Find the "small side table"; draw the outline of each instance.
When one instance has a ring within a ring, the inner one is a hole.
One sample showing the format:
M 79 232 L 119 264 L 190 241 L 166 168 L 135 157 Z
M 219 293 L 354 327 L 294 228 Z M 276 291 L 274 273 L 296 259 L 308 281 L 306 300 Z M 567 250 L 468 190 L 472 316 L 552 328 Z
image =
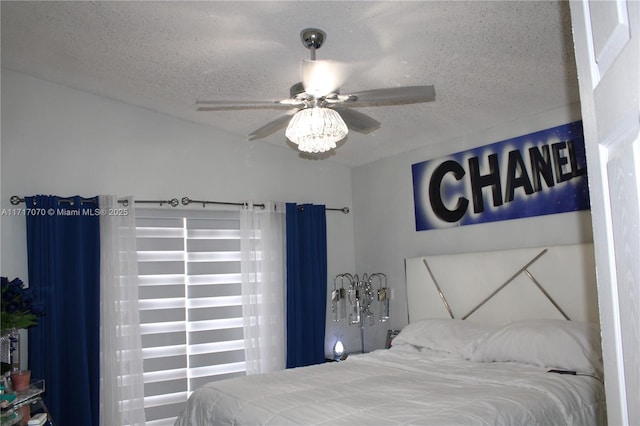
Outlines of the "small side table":
M 53 425 L 47 407 L 42 399 L 42 395 L 45 390 L 45 383 L 43 379 L 30 384 L 29 389 L 15 393 L 16 397 L 7 407 L 2 409 L 1 413 L 2 421 L 2 425 L 12 426 L 10 425 L 26 426 L 30 418 L 36 414 L 43 413 L 47 413 L 48 421 L 44 424 L 49 426 Z
M 47 422 L 44 423 L 44 426 L 53 426 L 53 422 L 46 406 L 41 396 L 37 396 L 39 397 L 33 398 L 16 409 L 22 414 L 22 418 L 17 425 L 22 426 L 27 426 L 29 420 L 37 414 L 44 413 L 47 415 Z

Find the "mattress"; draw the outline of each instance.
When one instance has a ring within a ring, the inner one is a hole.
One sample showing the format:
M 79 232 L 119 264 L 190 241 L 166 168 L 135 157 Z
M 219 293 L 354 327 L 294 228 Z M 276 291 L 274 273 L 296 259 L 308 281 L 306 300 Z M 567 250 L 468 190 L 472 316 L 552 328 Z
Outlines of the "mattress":
M 364 355 L 350 356 L 347 360 L 210 383 L 198 389 L 190 396 L 185 410 L 176 421 L 175 426 L 240 425 L 551 425 L 606 425 L 604 385 L 595 377 L 550 373 L 547 368 L 512 362 L 472 362 L 444 352 L 428 350 L 413 350 L 409 347 L 401 346 L 387 350 L 380 350 Z

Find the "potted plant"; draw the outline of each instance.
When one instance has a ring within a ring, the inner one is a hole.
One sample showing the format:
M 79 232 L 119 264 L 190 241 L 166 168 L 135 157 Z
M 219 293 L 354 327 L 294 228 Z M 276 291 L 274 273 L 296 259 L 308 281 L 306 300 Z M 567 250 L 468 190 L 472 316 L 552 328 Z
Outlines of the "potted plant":
M 3 346 L 8 344 L 9 363 L 2 362 L 2 374 L 14 368 L 14 353 L 19 347 L 18 329 L 26 329 L 37 325 L 38 320 L 44 313 L 44 308 L 42 304 L 37 302 L 33 290 L 26 287 L 21 279 L 15 278 L 11 281 L 6 277 L 1 277 L 0 287 L 1 289 L 1 310 L 0 323 Z

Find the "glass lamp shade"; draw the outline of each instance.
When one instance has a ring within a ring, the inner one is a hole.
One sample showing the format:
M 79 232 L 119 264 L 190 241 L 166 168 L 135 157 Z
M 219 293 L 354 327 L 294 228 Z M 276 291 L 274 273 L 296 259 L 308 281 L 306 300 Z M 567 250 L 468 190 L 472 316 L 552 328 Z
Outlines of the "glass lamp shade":
M 336 143 L 345 137 L 348 133 L 348 129 L 344 121 L 336 111 L 330 108 L 316 107 L 311 108 L 306 108 L 297 112 L 290 121 L 285 133 L 286 137 L 292 142 L 298 145 L 298 149 L 303 152 L 316 153 L 325 152 L 336 147 Z
M 333 349 L 334 357 L 335 358 L 337 359 L 342 357 L 344 353 L 344 348 L 343 344 L 340 339 L 338 339 L 335 344 Z

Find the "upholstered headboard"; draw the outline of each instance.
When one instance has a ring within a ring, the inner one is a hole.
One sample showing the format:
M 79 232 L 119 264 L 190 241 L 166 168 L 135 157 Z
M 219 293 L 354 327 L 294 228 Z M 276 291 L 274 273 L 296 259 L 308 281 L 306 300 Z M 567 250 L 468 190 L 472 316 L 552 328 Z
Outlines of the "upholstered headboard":
M 592 243 L 446 255 L 425 256 L 405 259 L 409 321 L 431 318 L 452 318 L 467 319 L 483 323 L 502 323 L 519 319 L 551 318 L 598 322 L 598 309 L 594 254 Z

